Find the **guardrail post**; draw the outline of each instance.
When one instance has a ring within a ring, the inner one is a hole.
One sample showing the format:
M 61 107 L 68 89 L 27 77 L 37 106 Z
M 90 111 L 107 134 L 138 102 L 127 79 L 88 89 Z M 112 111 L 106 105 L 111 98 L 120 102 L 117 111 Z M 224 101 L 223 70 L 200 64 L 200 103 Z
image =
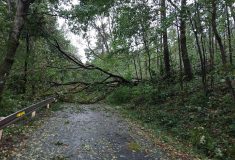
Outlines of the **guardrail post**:
M 47 109 L 51 108 L 50 107 L 50 104 L 47 104 Z
M 31 117 L 34 118 L 36 115 L 36 111 L 34 111 L 31 113 Z
M 0 142 L 2 137 L 3 131 L 4 130 L 0 130 Z M 0 121 L 4 119 L 6 117 L 0 117 Z

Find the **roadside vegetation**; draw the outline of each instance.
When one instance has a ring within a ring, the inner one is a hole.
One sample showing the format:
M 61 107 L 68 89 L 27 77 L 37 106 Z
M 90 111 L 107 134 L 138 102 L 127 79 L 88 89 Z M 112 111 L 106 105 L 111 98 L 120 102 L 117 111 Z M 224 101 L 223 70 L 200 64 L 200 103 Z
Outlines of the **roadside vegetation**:
M 234 116 L 234 103 L 226 92 L 219 90 L 216 91 L 207 96 L 202 93 L 198 87 L 198 81 L 194 80 L 187 84 L 188 87 L 181 91 L 178 84 L 171 85 L 163 83 L 158 87 L 152 84 L 146 83 L 140 84 L 137 86 L 123 86 L 114 91 L 111 95 L 107 97 L 107 102 L 117 107 L 114 107 L 132 119 L 141 122 L 143 126 L 152 130 L 158 138 L 159 138 L 163 141 L 170 143 L 176 143 L 174 146 L 179 149 L 187 152 L 191 151 L 195 154 L 198 154 L 205 158 L 207 157 L 211 159 L 234 159 L 234 135 L 235 131 Z M 218 88 L 224 86 L 217 86 Z M 183 145 L 181 148 L 179 144 Z
M 151 129 L 158 135 L 159 131 L 181 143 L 186 148 L 191 148 L 206 158 L 229 160 L 235 158 L 235 78 L 234 52 L 235 32 L 235 5 L 233 0 L 182 0 L 176 1 L 166 0 L 81 0 L 76 3 L 71 0 L 27 0 L 23 1 L 1 0 L 0 6 L 0 116 L 6 116 L 30 104 L 50 96 L 56 96 L 60 101 L 82 103 L 96 103 L 102 101 L 118 106 L 117 109 Z M 81 52 L 85 53 L 85 57 L 81 57 Z M 61 25 L 61 20 L 66 22 Z

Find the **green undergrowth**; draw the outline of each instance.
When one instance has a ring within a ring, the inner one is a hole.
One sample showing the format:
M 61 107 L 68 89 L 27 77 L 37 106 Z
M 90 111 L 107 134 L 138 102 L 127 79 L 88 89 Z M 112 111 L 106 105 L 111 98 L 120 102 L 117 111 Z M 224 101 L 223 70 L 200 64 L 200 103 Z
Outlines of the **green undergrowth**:
M 235 105 L 227 91 L 223 89 L 223 86 L 216 86 L 217 89 L 210 93 L 206 96 L 198 89 L 200 82 L 194 81 L 187 84 L 187 89 L 181 90 L 179 85 L 161 84 L 156 85 L 150 84 L 142 84 L 133 87 L 127 86 L 122 86 L 115 90 L 111 95 L 107 97 L 107 102 L 111 104 L 122 106 L 123 107 L 116 107 L 123 113 L 132 119 L 140 121 L 143 125 L 153 130 L 156 134 L 163 133 L 162 139 L 165 141 L 177 141 L 181 143 L 183 147 L 180 149 L 187 150 L 193 150 L 194 153 L 199 154 L 210 159 L 225 159 L 229 160 L 235 158 L 235 116 L 234 107 Z
M 4 117 L 16 112 L 33 104 L 43 100 L 47 98 L 44 97 L 50 97 L 48 96 L 34 96 L 30 94 L 15 94 L 8 90 L 6 90 L 1 101 L 0 102 L 0 117 Z
M 24 95 L 13 95 L 9 93 L 10 94 L 5 94 L 0 103 L 0 117 L 4 117 L 15 112 L 16 112 L 21 109 L 25 107 L 26 107 L 32 103 L 31 100 L 25 98 Z
M 112 90 L 112 88 L 110 88 L 104 85 L 99 85 L 95 86 L 91 86 L 86 89 L 79 91 L 75 93 L 62 94 L 59 99 L 64 102 L 72 103 L 87 104 L 91 104 L 96 103 L 105 99 L 105 98 Z

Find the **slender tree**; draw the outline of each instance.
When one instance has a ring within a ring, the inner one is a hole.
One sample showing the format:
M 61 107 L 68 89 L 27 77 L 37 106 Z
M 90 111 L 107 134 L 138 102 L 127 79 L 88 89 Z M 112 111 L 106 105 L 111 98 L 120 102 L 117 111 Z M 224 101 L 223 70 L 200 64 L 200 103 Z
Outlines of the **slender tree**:
M 2 96 L 6 80 L 10 72 L 12 66 L 14 62 L 14 60 L 19 43 L 19 39 L 23 28 L 28 10 L 30 5 L 34 0 L 17 0 L 16 7 L 16 11 L 13 24 L 7 43 L 7 52 L 2 64 L 0 66 L 0 101 L 2 98 Z
M 231 35 L 230 22 L 229 18 L 230 18 L 229 12 L 228 9 L 228 5 L 226 2 L 226 15 L 227 27 L 228 41 L 229 55 L 229 59 L 231 66 L 233 63 L 233 57 L 232 53 L 233 53 L 231 41 L 232 41 Z
M 24 80 L 23 93 L 26 93 L 27 86 L 28 76 L 28 65 L 29 61 L 30 47 L 30 36 L 28 32 L 27 31 L 25 39 L 26 47 L 26 53 L 24 65 Z
M 217 0 L 212 0 L 212 19 L 211 17 L 212 23 L 212 28 L 215 35 L 215 37 L 219 46 L 220 51 L 221 55 L 221 57 L 224 68 L 226 68 L 227 64 L 226 53 L 224 46 L 222 42 L 221 36 L 219 35 L 216 25 L 217 7 Z M 227 76 L 225 77 L 226 83 L 231 93 L 233 99 L 235 102 L 235 92 L 232 85 L 230 78 Z
M 186 24 L 185 20 L 186 18 L 187 12 L 186 8 L 187 0 L 181 0 L 181 6 L 180 23 L 180 40 L 181 50 L 182 58 L 184 66 L 184 70 L 186 77 L 187 80 L 191 80 L 193 77 L 192 69 L 188 54 L 187 48 L 186 31 Z
M 161 22 L 163 30 L 162 33 L 163 47 L 164 63 L 166 76 L 167 76 L 169 79 L 171 70 L 170 61 L 170 57 L 168 44 L 168 40 L 167 27 L 165 23 L 166 19 L 166 5 L 165 0 L 161 0 Z

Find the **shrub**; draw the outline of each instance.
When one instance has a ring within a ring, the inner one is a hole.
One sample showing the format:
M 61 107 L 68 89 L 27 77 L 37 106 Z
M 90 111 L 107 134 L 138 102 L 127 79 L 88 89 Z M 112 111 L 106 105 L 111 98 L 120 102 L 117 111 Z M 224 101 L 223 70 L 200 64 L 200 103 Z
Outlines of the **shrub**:
M 132 100 L 132 95 L 131 88 L 127 86 L 123 86 L 118 88 L 111 94 L 111 95 L 107 97 L 107 101 L 111 104 L 120 105 L 120 104 L 124 104 L 130 102 L 131 98 Z
M 132 87 L 130 86 L 123 86 L 116 89 L 111 95 L 107 97 L 108 102 L 112 104 L 120 105 L 121 104 L 130 103 L 134 105 L 135 106 L 139 106 L 149 104 L 153 104 L 156 98 L 156 91 L 153 86 L 152 86 L 148 84 L 140 84 L 140 85 Z
M 23 107 L 26 107 L 24 106 L 28 103 L 26 101 L 22 100 L 23 98 L 21 95 L 17 96 L 13 96 L 9 93 L 6 93 L 3 97 L 3 98 L 0 104 L 0 116 L 6 116 L 17 111 Z

